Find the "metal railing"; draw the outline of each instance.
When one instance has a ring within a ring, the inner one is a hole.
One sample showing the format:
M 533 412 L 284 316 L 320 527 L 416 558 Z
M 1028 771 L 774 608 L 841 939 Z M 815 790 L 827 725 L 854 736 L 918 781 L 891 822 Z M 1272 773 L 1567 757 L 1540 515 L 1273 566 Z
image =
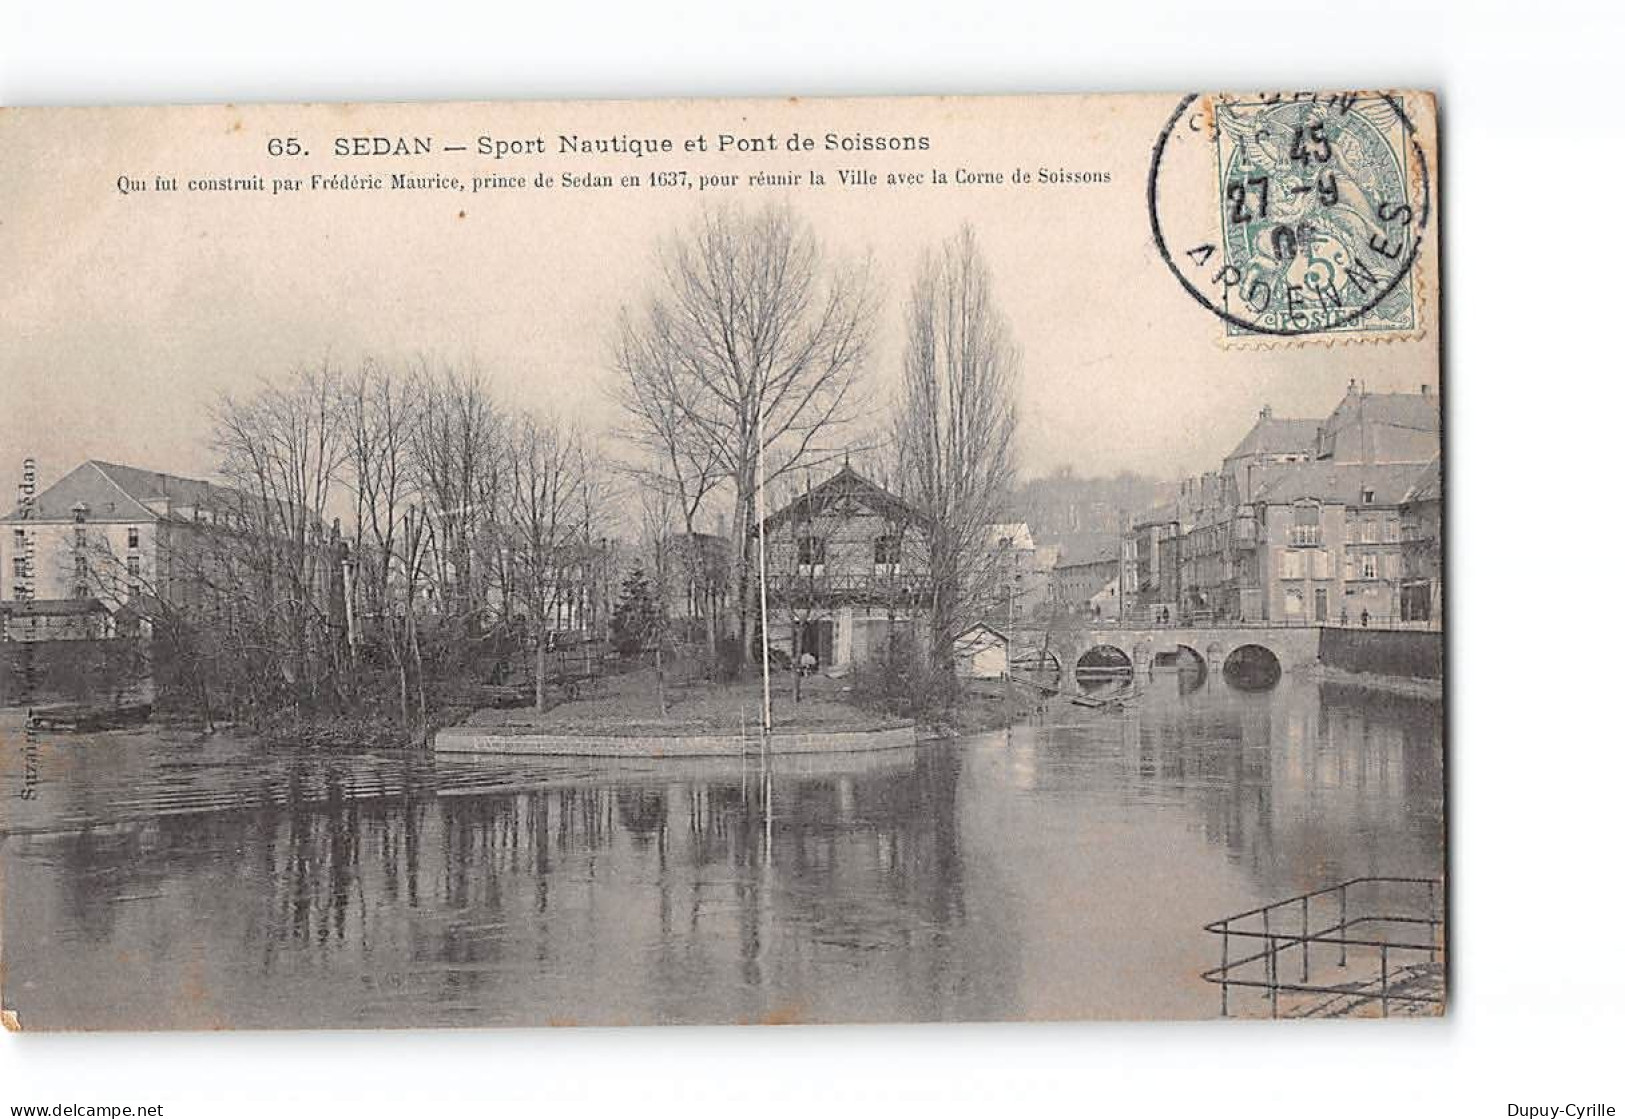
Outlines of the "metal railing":
M 1403 1008 L 1444 1007 L 1443 883 L 1435 878 L 1364 876 L 1223 918 L 1205 925 L 1203 930 L 1221 938 L 1221 964 L 1201 974 L 1204 980 L 1221 987 L 1221 1016 L 1232 1015 L 1232 987 L 1259 991 L 1268 1002 L 1270 1018 L 1281 1017 L 1281 996 L 1323 996 L 1321 1003 L 1297 1008 L 1300 1015 L 1346 1013 L 1362 1005 L 1376 1005 L 1385 1018 L 1396 1003 Z M 1376 967 L 1375 973 L 1357 977 L 1349 969 L 1350 949 Z M 1334 983 L 1315 976 L 1315 964 L 1325 967 L 1333 954 L 1343 980 Z M 1413 930 L 1423 927 L 1427 930 L 1426 942 L 1390 938 L 1387 930 Z M 1232 958 L 1233 940 L 1242 942 L 1241 954 Z M 1362 902 L 1379 911 L 1362 912 Z M 1312 949 L 1319 949 L 1319 961 L 1312 959 Z M 1335 921 L 1327 912 L 1335 905 Z

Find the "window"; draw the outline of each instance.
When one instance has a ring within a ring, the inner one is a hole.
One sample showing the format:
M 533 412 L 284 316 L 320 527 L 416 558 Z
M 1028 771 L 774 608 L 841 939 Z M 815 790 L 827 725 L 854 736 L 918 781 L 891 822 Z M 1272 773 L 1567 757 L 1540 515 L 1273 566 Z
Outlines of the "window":
M 1361 497 L 1362 504 L 1369 505 L 1374 503 L 1375 497 L 1374 490 L 1367 488 L 1362 490 Z
M 1291 542 L 1294 546 L 1319 547 L 1321 541 L 1320 506 L 1312 504 L 1294 506 Z
M 129 549 L 134 550 L 139 548 L 140 544 L 140 538 L 139 529 L 135 527 L 129 527 L 127 535 L 127 545 Z
M 877 536 L 874 542 L 874 561 L 877 567 L 894 567 L 901 563 L 901 537 L 893 534 Z
M 88 560 L 84 555 L 74 556 L 74 573 L 76 581 L 84 582 L 88 577 Z
M 126 569 L 132 583 L 139 579 L 141 572 L 140 556 L 133 555 L 126 558 Z
M 1304 572 L 1304 567 L 1301 553 L 1290 551 L 1282 553 L 1281 560 L 1281 567 L 1280 578 L 1285 579 L 1302 579 Z
M 1369 580 L 1378 578 L 1378 556 L 1372 552 L 1360 556 L 1360 564 L 1361 578 Z
M 825 541 L 822 537 L 806 535 L 798 538 L 798 562 L 802 574 L 821 574 L 825 563 Z
M 1360 542 L 1365 543 L 1378 543 L 1379 536 L 1378 529 L 1379 525 L 1375 517 L 1368 517 L 1361 520 Z
M 26 548 L 27 542 L 26 530 L 20 528 L 16 528 L 13 534 L 14 546 L 20 549 Z
M 76 549 L 83 549 L 86 544 L 86 529 L 81 525 L 76 525 L 73 531 L 73 544 Z
M 12 565 L 14 578 L 21 579 L 26 579 L 28 575 L 28 561 L 26 556 L 13 556 Z

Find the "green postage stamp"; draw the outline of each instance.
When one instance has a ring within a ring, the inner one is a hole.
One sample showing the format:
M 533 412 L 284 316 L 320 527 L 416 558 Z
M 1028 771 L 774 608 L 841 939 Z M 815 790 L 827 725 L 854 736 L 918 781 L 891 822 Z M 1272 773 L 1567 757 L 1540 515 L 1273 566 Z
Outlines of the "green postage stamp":
M 1194 96 L 1187 98 L 1163 134 L 1154 155 L 1149 194 L 1159 249 L 1187 289 L 1223 321 L 1225 341 L 1326 336 L 1334 340 L 1370 340 L 1418 334 L 1426 284 L 1423 267 L 1432 212 L 1431 171 L 1405 99 L 1426 95 L 1342 92 Z M 1169 203 L 1173 178 L 1186 185 L 1199 164 L 1197 148 L 1208 147 L 1212 213 L 1198 216 Z M 1171 227 L 1186 226 L 1171 238 Z

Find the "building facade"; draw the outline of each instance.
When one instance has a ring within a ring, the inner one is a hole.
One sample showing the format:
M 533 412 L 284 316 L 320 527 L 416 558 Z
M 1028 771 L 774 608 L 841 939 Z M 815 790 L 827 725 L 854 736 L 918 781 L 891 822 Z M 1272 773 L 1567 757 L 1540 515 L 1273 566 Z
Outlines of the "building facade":
M 31 627 L 44 627 L 53 603 L 62 604 L 59 613 L 82 620 L 63 630 L 77 636 L 150 635 L 151 619 L 159 612 L 198 620 L 236 608 L 242 597 L 240 560 L 248 548 L 273 546 L 262 533 L 249 532 L 244 494 L 212 483 L 93 459 L 82 464 L 42 491 L 21 493 L 16 509 L 0 518 L 0 568 L 6 577 L 0 588 L 0 603 L 32 603 L 28 611 L 10 610 L 13 618 L 32 617 Z M 314 524 L 310 553 L 315 558 L 321 597 L 334 617 L 342 617 L 342 545 L 328 540 Z M 98 610 L 111 621 L 111 628 L 84 622 Z
M 783 655 L 797 659 L 809 652 L 821 670 L 842 669 L 871 657 L 903 633 L 917 640 L 915 623 L 928 603 L 925 518 L 908 503 L 848 467 L 800 495 L 765 519 L 769 646 Z
M 1443 623 L 1443 543 L 1441 462 L 1436 456 L 1407 493 L 1400 503 L 1400 522 L 1402 565 L 1400 600 L 1401 621 L 1423 622 L 1437 626 Z
M 1178 619 L 1296 623 L 1369 624 L 1421 620 L 1438 614 L 1439 491 L 1436 480 L 1440 421 L 1437 397 L 1426 387 L 1416 393 L 1370 393 L 1354 382 L 1325 420 L 1280 418 L 1267 405 L 1218 470 L 1182 482 L 1175 501 L 1137 519 L 1124 544 L 1131 566 L 1130 613 L 1158 618 L 1171 603 Z M 1425 484 L 1431 462 L 1435 482 Z
M 1124 567 L 1121 547 L 1103 550 L 1090 560 L 1057 565 L 1052 574 L 1051 583 L 1056 614 L 1085 617 L 1096 620 L 1116 620 L 1122 616 L 1121 576 Z

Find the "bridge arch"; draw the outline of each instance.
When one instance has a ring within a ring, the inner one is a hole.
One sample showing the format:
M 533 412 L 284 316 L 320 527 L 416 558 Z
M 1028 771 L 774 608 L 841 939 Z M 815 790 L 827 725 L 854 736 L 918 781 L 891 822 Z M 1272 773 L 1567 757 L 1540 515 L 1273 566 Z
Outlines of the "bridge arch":
M 1226 681 L 1234 687 L 1244 690 L 1268 690 L 1278 683 L 1282 674 L 1281 662 L 1274 651 L 1263 645 L 1255 643 L 1247 643 L 1238 646 L 1228 654 L 1223 665 L 1223 674 Z
M 1016 677 L 1053 687 L 1061 681 L 1063 673 L 1061 661 L 1054 651 L 1036 647 L 1019 651 L 1010 661 L 1010 672 Z
M 1172 646 L 1160 649 L 1153 655 L 1153 664 L 1157 669 L 1196 670 L 1205 672 L 1211 653 L 1206 656 L 1192 644 L 1177 643 Z
M 1106 643 L 1099 643 L 1087 647 L 1078 658 L 1074 668 L 1075 677 L 1079 684 L 1117 679 L 1133 675 L 1135 663 L 1130 654 L 1118 646 Z

